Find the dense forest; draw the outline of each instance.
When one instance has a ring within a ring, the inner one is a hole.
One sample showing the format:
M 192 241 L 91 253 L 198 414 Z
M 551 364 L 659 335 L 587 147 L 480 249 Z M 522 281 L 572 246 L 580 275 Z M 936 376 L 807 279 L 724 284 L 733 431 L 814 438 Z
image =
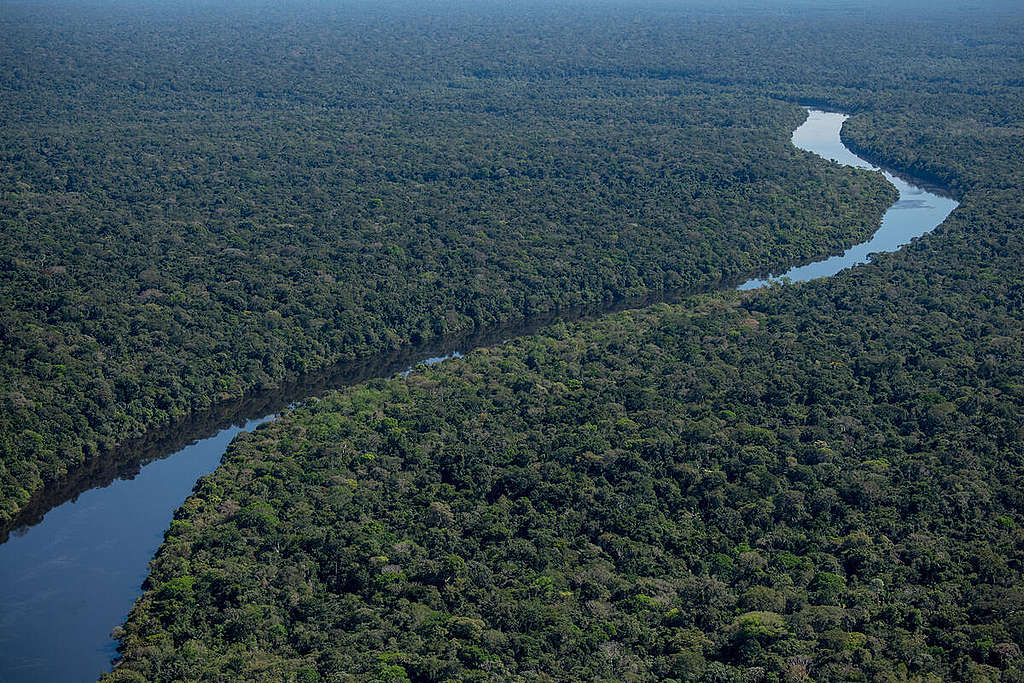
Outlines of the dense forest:
M 1024 594 L 1021 587 L 1024 392 L 1020 301 L 985 280 L 938 301 L 938 289 L 915 286 L 925 273 L 951 273 L 942 256 L 918 248 L 908 263 L 890 258 L 869 273 L 744 297 L 732 294 L 623 314 L 579 327 L 565 327 L 390 381 L 377 381 L 330 396 L 235 442 L 218 473 L 202 480 L 168 532 L 143 598 L 121 633 L 126 658 L 111 680 L 350 680 L 936 680 L 1021 680 Z M 972 249 L 1020 291 L 1019 235 L 996 223 L 1011 250 Z M 953 317 L 965 326 L 951 334 Z
M 330 396 L 236 442 L 220 471 L 200 484 L 169 530 L 144 596 L 121 634 L 126 659 L 111 680 L 234 678 L 244 679 L 366 680 L 1022 680 L 1024 634 L 1024 499 L 1024 288 L 1020 199 L 986 189 L 975 203 L 970 193 L 939 235 L 829 280 L 756 292 L 705 296 L 548 332 L 389 381 L 377 381 Z
M 834 252 L 866 236 L 894 195 L 880 177 L 830 166 L 792 149 L 787 138 L 803 114 L 790 104 L 659 71 L 639 72 L 633 48 L 619 48 L 602 69 L 585 69 L 571 48 L 608 48 L 615 17 L 579 18 L 567 29 L 548 23 L 570 15 L 507 18 L 497 9 L 474 15 L 320 9 L 308 12 L 57 6 L 40 15 L 33 4 L 11 3 L 2 10 L 0 181 L 0 523 L 11 519 L 38 492 L 132 438 L 336 363 L 568 309 L 606 305 L 622 298 L 702 289 Z M 681 43 L 661 60 L 709 47 Z
M 949 189 L 962 203 L 942 227 L 907 248 L 826 280 L 743 293 L 725 290 L 548 329 L 441 365 L 336 391 L 240 438 L 174 517 L 137 605 L 117 633 L 123 657 L 107 681 L 284 680 L 1024 681 L 1024 133 L 1024 15 L 1010 4 L 752 3 L 736 6 L 608 3 L 565 6 L 527 3 L 516 6 L 316 7 L 187 9 L 11 4 L 0 13 L 1 175 L 0 286 L 0 518 L 12 517 L 40 489 L 129 438 L 344 359 L 640 294 L 669 299 L 833 252 L 869 233 L 895 194 L 879 174 L 844 169 L 793 149 L 788 140 L 807 102 L 852 113 L 842 136 L 858 153 Z

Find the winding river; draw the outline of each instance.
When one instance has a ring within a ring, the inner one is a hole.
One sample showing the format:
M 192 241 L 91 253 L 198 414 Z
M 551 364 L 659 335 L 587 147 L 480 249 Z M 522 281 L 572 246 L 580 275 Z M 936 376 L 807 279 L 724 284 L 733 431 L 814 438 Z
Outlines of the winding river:
M 175 427 L 181 434 L 160 435 L 133 447 L 133 456 L 93 468 L 40 502 L 24 521 L 30 525 L 14 531 L 0 547 L 0 683 L 93 681 L 99 671 L 108 671 L 116 650 L 109 633 L 121 622 L 138 596 L 151 559 L 173 514 L 191 491 L 196 480 L 216 468 L 229 442 L 241 431 L 254 429 L 305 396 L 375 376 L 388 376 L 421 363 L 436 363 L 458 353 L 442 345 L 432 350 L 409 351 L 276 391 L 273 396 L 251 398 L 229 407 L 197 424 Z M 738 288 L 751 289 L 778 282 L 803 281 L 828 276 L 868 260 L 870 253 L 893 251 L 936 228 L 958 204 L 952 199 L 934 194 L 886 171 L 884 176 L 899 189 L 899 200 L 889 208 L 872 239 L 849 249 L 842 255 L 792 269 L 781 275 L 747 281 Z M 857 168 L 879 170 L 847 149 L 839 138 L 846 115 L 810 110 L 808 118 L 791 136 L 796 147 Z M 500 331 L 488 337 L 461 341 L 463 350 L 502 340 Z M 532 331 L 519 325 L 513 335 Z M 533 328 L 550 321 L 535 321 Z
M 738 287 L 742 290 L 751 289 L 783 281 L 800 282 L 833 275 L 847 268 L 868 262 L 871 253 L 892 252 L 934 229 L 955 209 L 958 203 L 954 199 L 938 195 L 884 169 L 885 178 L 896 187 L 899 193 L 898 199 L 884 214 L 879 228 L 869 240 L 853 246 L 844 253 L 824 260 L 793 268 L 779 276 L 770 276 L 766 279 L 752 279 Z M 811 109 L 807 120 L 792 134 L 792 142 L 797 147 L 838 163 L 862 169 L 877 171 L 881 169 L 853 153 L 840 140 L 840 130 L 848 115 Z

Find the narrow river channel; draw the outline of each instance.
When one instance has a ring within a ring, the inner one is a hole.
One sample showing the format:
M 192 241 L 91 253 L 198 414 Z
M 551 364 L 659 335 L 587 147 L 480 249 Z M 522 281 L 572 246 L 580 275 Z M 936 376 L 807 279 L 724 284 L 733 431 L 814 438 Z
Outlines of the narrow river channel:
M 216 468 L 229 442 L 242 430 L 250 430 L 274 417 L 284 404 L 279 401 L 251 402 L 215 423 L 216 434 L 166 452 L 154 447 L 161 460 L 94 473 L 69 492 L 55 494 L 55 507 L 38 511 L 39 523 L 14 531 L 0 547 L 0 683 L 93 681 L 101 671 L 109 671 L 116 649 L 109 632 L 121 622 L 139 594 L 149 564 L 174 513 L 190 493 L 196 480 Z M 899 200 L 885 213 L 879 229 L 869 241 L 854 246 L 842 255 L 792 269 L 782 275 L 746 281 L 739 289 L 750 289 L 781 281 L 804 281 L 831 275 L 867 260 L 870 253 L 893 251 L 937 227 L 957 205 L 955 200 L 934 194 L 892 174 L 884 173 L 899 191 Z M 876 167 L 853 154 L 839 139 L 846 115 L 810 110 L 808 119 L 792 133 L 794 146 L 841 163 L 869 170 Z M 389 358 L 356 374 L 351 373 L 292 390 L 297 397 L 375 376 L 389 376 L 418 362 L 435 363 L 449 356 L 451 348 Z M 465 340 L 465 350 L 479 345 L 485 340 Z

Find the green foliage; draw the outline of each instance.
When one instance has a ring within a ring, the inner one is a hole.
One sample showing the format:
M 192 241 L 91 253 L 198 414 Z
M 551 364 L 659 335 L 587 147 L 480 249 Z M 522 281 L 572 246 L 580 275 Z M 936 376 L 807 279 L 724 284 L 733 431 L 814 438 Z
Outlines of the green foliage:
M 387 355 L 397 347 L 486 329 L 560 311 L 605 307 L 616 300 L 700 288 L 835 252 L 869 234 L 893 192 L 879 177 L 830 166 L 792 149 L 787 138 L 802 116 L 795 106 L 670 74 L 637 72 L 646 56 L 614 57 L 608 73 L 563 65 L 564 40 L 549 41 L 547 20 L 519 15 L 510 28 L 489 9 L 447 23 L 423 16 L 417 21 L 360 10 L 279 11 L 123 9 L 109 14 L 81 6 L 47 13 L 17 4 L 4 9 L 0 115 L 0 480 L 0 523 L 11 518 L 40 489 L 137 435 L 348 359 Z M 551 9 L 609 47 L 616 18 L 573 18 Z M 532 53 L 541 61 L 494 70 L 496 56 Z M 222 19 L 237 38 L 226 49 Z
M 1023 680 L 1024 323 L 1021 14 L 929 8 L 926 17 L 873 8 L 857 15 L 807 8 L 794 12 L 548 8 L 406 15 L 360 9 L 217 14 L 171 10 L 36 12 L 15 5 L 4 14 L 0 232 L 0 517 L 9 518 L 44 483 L 129 436 L 327 363 L 547 312 L 697 286 L 827 253 L 862 236 L 893 195 L 878 176 L 839 168 L 795 151 L 787 140 L 801 113 L 787 101 L 812 101 L 856 113 L 842 133 L 853 149 L 952 188 L 962 205 L 939 231 L 899 252 L 823 282 L 709 296 L 566 326 L 398 378 L 340 391 L 234 443 L 220 469 L 198 487 L 169 531 L 140 600 L 119 634 L 124 658 L 108 680 L 884 680 Z

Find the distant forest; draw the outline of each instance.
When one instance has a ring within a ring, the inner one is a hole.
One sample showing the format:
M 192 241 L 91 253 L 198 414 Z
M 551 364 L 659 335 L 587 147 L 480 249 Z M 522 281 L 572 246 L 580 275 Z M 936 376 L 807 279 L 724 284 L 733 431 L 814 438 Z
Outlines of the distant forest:
M 579 307 L 602 307 L 635 295 L 677 300 L 686 291 L 723 290 L 546 330 L 430 368 L 337 391 L 235 441 L 216 473 L 202 479 L 169 528 L 138 603 L 119 632 L 122 659 L 107 681 L 579 681 L 1024 681 L 1024 233 L 1024 14 L 1011 5 L 761 4 L 607 4 L 581 6 L 259 7 L 242 3 L 216 9 L 7 4 L 0 12 L 2 109 L 0 222 L 0 515 L 10 518 L 45 486 L 131 437 L 331 363 Z M 738 294 L 729 283 L 838 251 L 870 234 L 895 193 L 879 174 L 842 168 L 793 148 L 788 137 L 804 116 L 800 102 L 850 112 L 843 139 L 858 153 L 944 187 L 962 202 L 944 226 L 906 248 L 826 280 Z

